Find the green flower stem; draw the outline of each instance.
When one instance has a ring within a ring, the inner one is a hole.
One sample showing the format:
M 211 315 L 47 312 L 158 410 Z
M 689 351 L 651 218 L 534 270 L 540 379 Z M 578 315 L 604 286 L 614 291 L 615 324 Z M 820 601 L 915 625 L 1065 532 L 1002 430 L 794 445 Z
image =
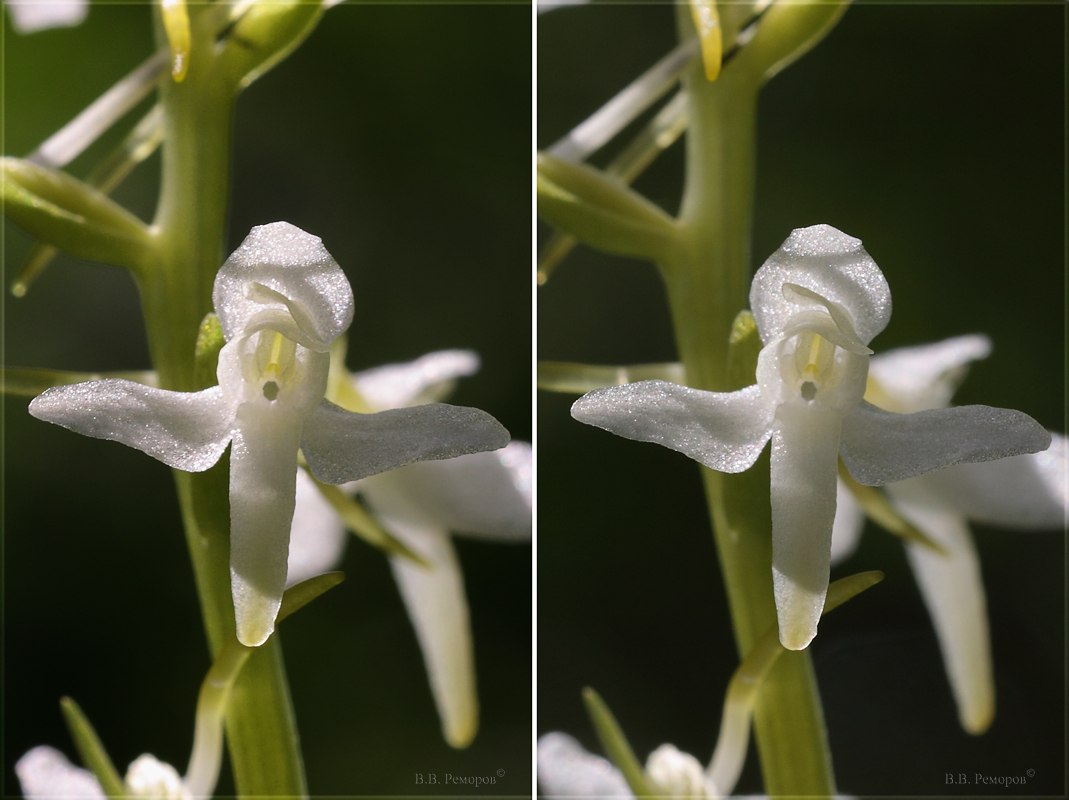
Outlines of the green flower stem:
M 214 25 L 209 17 L 211 6 L 190 4 L 191 45 L 188 72 L 180 84 L 168 79 L 160 87 L 164 132 L 161 197 L 153 229 L 156 260 L 138 276 L 152 357 L 162 389 L 198 391 L 194 357 L 199 325 L 212 306 L 211 291 L 216 272 L 224 261 L 233 113 L 236 88 L 230 75 L 217 66 Z M 277 635 L 253 653 L 231 693 L 227 715 L 227 736 L 238 795 L 243 796 L 303 796 L 307 794 L 289 691 Z M 234 620 L 229 571 L 229 468 L 225 454 L 221 462 L 204 474 L 175 473 L 181 507 L 205 625 L 213 660 L 223 642 L 234 635 Z M 168 47 L 157 10 L 157 44 L 162 49 Z
M 679 221 L 679 245 L 660 266 L 667 285 L 678 347 L 689 385 L 705 390 L 728 391 L 738 388 L 729 377 L 729 337 L 736 314 L 748 306 L 752 212 L 754 190 L 756 109 L 761 77 L 729 64 L 714 83 L 706 80 L 701 64 L 696 64 L 685 79 L 691 102 L 691 126 L 687 136 L 687 170 L 685 191 Z M 732 476 L 702 469 L 718 552 L 726 587 L 740 656 L 746 656 L 756 638 L 776 622 L 771 567 L 771 527 L 769 463 L 766 453 L 750 471 Z M 834 782 L 818 691 L 808 652 L 784 654 L 768 676 L 756 704 L 754 726 L 767 793 L 774 796 L 829 796 L 834 794 Z M 685 9 L 684 24 L 694 28 Z

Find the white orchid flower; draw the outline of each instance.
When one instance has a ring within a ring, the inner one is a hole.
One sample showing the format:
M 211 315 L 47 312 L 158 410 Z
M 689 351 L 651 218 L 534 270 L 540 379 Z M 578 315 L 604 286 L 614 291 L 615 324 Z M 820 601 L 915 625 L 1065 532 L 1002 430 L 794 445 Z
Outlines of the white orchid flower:
M 218 358 L 218 386 L 194 393 L 166 391 L 123 380 L 103 380 L 49 389 L 30 403 L 31 415 L 90 436 L 115 440 L 141 450 L 175 469 L 200 473 L 215 464 L 230 443 L 230 567 L 238 639 L 247 646 L 259 646 L 271 635 L 285 584 L 299 448 L 314 476 L 325 483 L 341 484 L 416 462 L 502 448 L 510 440 L 507 431 L 491 416 L 479 410 L 438 404 L 371 414 L 351 413 L 325 400 L 332 342 L 348 327 L 353 315 L 353 295 L 344 274 L 318 239 L 285 222 L 256 227 L 220 269 L 214 285 L 213 300 L 225 341 Z
M 832 528 L 836 505 L 836 473 L 840 455 L 853 477 L 864 485 L 885 485 L 959 463 L 991 460 L 1046 449 L 1051 436 L 1025 413 L 975 405 L 897 415 L 863 402 L 871 351 L 867 344 L 890 320 L 891 300 L 887 281 L 859 241 L 825 224 L 796 230 L 754 275 L 750 304 L 764 346 L 759 355 L 755 385 L 730 393 L 701 391 L 662 381 L 645 381 L 591 392 L 574 403 L 571 414 L 578 420 L 636 440 L 655 442 L 679 451 L 712 469 L 736 474 L 751 467 L 771 438 L 772 569 L 781 643 L 790 650 L 804 649 L 815 636 L 828 585 Z
M 985 595 L 978 555 L 968 527 L 968 520 L 1019 530 L 1064 530 L 1069 499 L 1066 437 L 1056 434 L 1048 451 L 989 462 L 957 465 L 885 487 L 897 512 L 948 552 L 945 556 L 916 543 L 906 542 L 907 554 L 933 622 L 963 729 L 976 735 L 988 729 L 995 713 L 995 693 Z M 894 350 L 872 357 L 867 397 L 887 410 L 909 413 L 947 407 L 969 363 L 987 356 L 992 346 L 986 336 L 960 336 L 934 344 Z M 864 525 L 864 514 L 850 491 L 842 488 L 832 539 L 833 564 L 849 556 L 855 551 Z
M 89 8 L 89 0 L 5 0 L 4 4 L 7 8 L 14 28 L 19 34 L 26 34 L 57 27 L 70 27 L 78 25 L 86 18 Z
M 429 570 L 399 556 L 390 556 L 391 567 L 420 644 L 446 741 L 456 748 L 469 745 L 478 727 L 478 709 L 470 619 L 460 566 L 450 536 L 454 532 L 495 541 L 516 542 L 530 540 L 532 495 L 531 446 L 515 441 L 500 450 L 417 464 L 344 486 L 347 491 L 360 492 L 382 527 L 431 564 Z M 346 391 L 356 390 L 362 403 L 378 410 L 417 405 L 439 399 L 450 390 L 456 378 L 474 373 L 479 368 L 476 354 L 465 351 L 442 351 L 427 355 L 411 363 L 385 366 L 353 375 Z M 300 472 L 289 557 L 291 582 L 335 568 L 341 559 L 348 537 L 340 517 L 307 476 Z
M 90 771 L 73 765 L 62 752 L 48 746 L 37 746 L 23 755 L 15 765 L 15 771 L 21 785 L 23 796 L 29 800 L 73 800 L 78 797 L 87 800 L 106 800 L 106 795 L 100 784 Z M 130 797 L 152 800 L 191 800 L 192 795 L 174 767 L 157 759 L 150 754 L 141 754 L 129 767 L 124 782 Z
M 550 798 L 591 797 L 630 799 L 634 797 L 622 773 L 606 759 L 589 753 L 574 737 L 558 732 L 551 732 L 540 737 L 537 743 L 537 779 L 543 795 Z M 697 758 L 679 750 L 671 744 L 662 744 L 648 756 L 644 776 L 660 797 L 688 800 L 715 800 L 721 796 L 706 774 Z

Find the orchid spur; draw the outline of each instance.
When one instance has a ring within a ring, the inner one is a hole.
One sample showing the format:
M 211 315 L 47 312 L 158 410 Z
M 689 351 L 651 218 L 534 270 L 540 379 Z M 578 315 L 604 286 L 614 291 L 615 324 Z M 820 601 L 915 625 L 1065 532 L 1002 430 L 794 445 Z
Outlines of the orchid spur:
M 272 633 L 286 581 L 288 545 L 300 448 L 313 475 L 323 482 L 336 484 L 359 479 L 417 461 L 445 458 L 504 447 L 510 438 L 502 426 L 484 411 L 438 404 L 371 414 L 350 413 L 325 400 L 332 342 L 348 327 L 353 315 L 353 295 L 344 274 L 318 238 L 282 222 L 256 227 L 220 269 L 214 283 L 213 300 L 225 343 L 218 355 L 218 386 L 192 393 L 166 391 L 123 380 L 111 379 L 49 389 L 30 403 L 30 414 L 87 435 L 118 441 L 141 450 L 175 469 L 198 473 L 214 466 L 230 443 L 230 570 L 238 640 L 249 646 L 261 645 Z
M 529 443 L 514 441 L 501 450 L 412 465 L 340 487 L 363 498 L 382 527 L 428 563 L 424 567 L 401 555 L 390 554 L 391 568 L 419 641 L 446 742 L 455 747 L 467 747 L 478 729 L 478 707 L 471 626 L 460 564 L 449 532 L 500 542 L 521 542 L 531 539 L 532 453 Z M 468 351 L 439 351 L 405 364 L 388 365 L 349 375 L 337 357 L 328 396 L 342 406 L 376 411 L 409 407 L 441 399 L 451 390 L 456 378 L 474 373 L 480 364 L 476 355 Z M 303 471 L 299 471 L 289 555 L 289 579 L 291 583 L 338 566 L 348 539 L 340 514 Z
M 945 551 L 940 553 L 913 541 L 904 542 L 913 572 L 932 620 L 962 727 L 974 735 L 986 731 L 995 715 L 995 688 L 985 596 L 979 555 L 968 526 L 969 521 L 1015 530 L 1065 530 L 1069 493 L 1066 437 L 1055 433 L 1048 450 L 989 462 L 956 465 L 885 487 L 893 508 Z M 986 336 L 969 334 L 926 345 L 901 348 L 872 356 L 866 398 L 888 411 L 911 413 L 947 407 L 970 362 L 988 357 L 992 344 Z M 864 512 L 854 496 L 841 481 L 832 540 L 832 564 L 846 559 L 856 551 L 864 524 Z
M 815 635 L 829 580 L 831 540 L 836 500 L 836 475 L 840 454 L 853 478 L 865 485 L 885 485 L 958 463 L 992 460 L 1046 449 L 1051 436 L 1030 417 L 1015 411 L 976 405 L 895 415 L 863 401 L 869 365 L 869 341 L 886 326 L 892 309 L 887 281 L 859 241 L 825 224 L 796 230 L 754 275 L 749 300 L 764 347 L 757 360 L 755 384 L 732 393 L 706 392 L 662 381 L 647 381 L 593 391 L 574 403 L 571 414 L 578 420 L 636 440 L 655 442 L 688 455 L 713 470 L 737 474 L 750 468 L 771 438 L 772 572 L 781 643 L 790 650 L 805 649 Z

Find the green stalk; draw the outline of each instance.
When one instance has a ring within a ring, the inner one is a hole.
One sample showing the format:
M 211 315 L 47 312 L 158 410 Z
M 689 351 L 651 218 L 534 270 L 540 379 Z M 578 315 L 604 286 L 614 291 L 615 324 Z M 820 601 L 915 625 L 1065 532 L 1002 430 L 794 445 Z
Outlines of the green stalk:
M 714 83 L 706 80 L 700 62 L 684 77 L 690 100 L 691 126 L 687 135 L 686 183 L 680 218 L 679 247 L 660 266 L 666 282 L 677 344 L 690 386 L 706 390 L 725 391 L 741 388 L 728 377 L 729 336 L 736 313 L 749 306 L 750 248 L 755 168 L 756 101 L 762 78 L 736 64 L 729 64 Z M 749 471 L 734 476 L 701 468 L 740 657 L 745 657 L 757 637 L 776 622 L 771 566 L 771 526 L 768 454 Z M 774 796 L 831 796 L 835 789 L 821 705 L 809 655 L 805 652 L 784 654 L 761 687 L 753 722 L 767 794 Z M 685 5 L 681 11 L 682 30 L 694 31 Z
M 233 111 L 236 89 L 230 76 L 217 63 L 214 29 L 208 18 L 211 6 L 190 4 L 191 47 L 187 72 L 181 84 L 166 79 L 159 92 L 164 111 L 163 171 L 160 201 L 154 226 L 158 261 L 138 276 L 151 354 L 161 388 L 184 391 L 198 390 L 194 366 L 195 345 L 201 320 L 212 308 L 211 291 L 216 272 L 224 260 Z M 277 634 L 252 655 L 231 693 L 227 715 L 227 738 L 239 796 L 303 796 L 307 795 L 293 712 Z M 221 462 L 204 474 L 175 473 L 186 533 L 212 659 L 234 631 L 234 612 L 230 593 L 228 467 L 225 454 Z M 157 46 L 165 50 L 168 45 L 156 7 Z

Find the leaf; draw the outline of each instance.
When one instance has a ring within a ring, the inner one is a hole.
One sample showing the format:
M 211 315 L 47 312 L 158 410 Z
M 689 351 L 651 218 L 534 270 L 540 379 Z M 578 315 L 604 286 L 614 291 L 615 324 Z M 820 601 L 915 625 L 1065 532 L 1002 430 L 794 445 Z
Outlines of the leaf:
M 0 394 L 15 396 L 35 397 L 52 387 L 113 378 L 129 380 L 149 386 L 158 387 L 158 377 L 154 371 L 126 371 L 99 373 L 77 372 L 35 368 L 4 367 L 0 375 Z
M 949 552 L 902 516 L 883 492 L 877 488 L 861 484 L 853 478 L 840 457 L 838 471 L 838 476 L 851 492 L 867 516 L 886 531 L 905 540 L 919 544 L 944 557 L 949 557 Z
M 659 261 L 675 247 L 677 234 L 676 224 L 665 212 L 621 183 L 587 166 L 568 163 L 545 154 L 538 154 L 538 213 L 552 224 L 591 245 L 610 252 Z
M 243 12 L 221 41 L 220 63 L 230 71 L 238 88 L 246 87 L 290 54 L 314 29 L 322 15 L 323 7 L 321 3 L 304 0 L 275 0 L 275 2 L 244 3 Z
M 762 81 L 767 80 L 802 56 L 818 43 L 835 25 L 849 6 L 850 0 L 833 0 L 825 3 L 785 2 L 772 3 L 762 15 L 754 37 L 739 49 L 733 63 L 733 68 L 742 69 Z
M 582 394 L 599 389 L 644 380 L 662 380 L 685 385 L 685 376 L 683 365 L 679 363 L 667 363 L 624 366 L 607 366 L 560 362 L 539 362 L 537 368 L 537 385 L 539 389 L 567 393 Z
M 36 238 L 78 257 L 126 267 L 137 271 L 147 264 L 152 248 L 152 239 L 147 226 L 100 191 L 60 171 L 54 171 L 24 160 L 3 157 L 0 161 L 0 183 L 3 187 L 4 212 L 10 219 Z
M 76 702 L 68 697 L 63 697 L 60 702 L 62 712 L 69 731 L 77 749 L 83 765 L 93 773 L 106 795 L 114 800 L 126 797 L 127 793 L 123 781 L 112 762 L 93 727 Z
M 621 772 L 635 796 L 651 798 L 656 797 L 656 793 L 649 784 L 642 766 L 638 761 L 621 728 L 607 706 L 594 689 L 588 687 L 583 689 L 583 699 L 604 751 L 609 759 Z
M 162 141 L 163 130 L 162 121 L 163 106 L 157 103 L 124 139 L 122 143 L 99 163 L 86 178 L 86 184 L 107 194 L 114 190 L 129 174 L 135 167 L 154 153 Z M 12 286 L 12 294 L 17 297 L 23 297 L 31 285 L 49 264 L 58 252 L 56 247 L 38 242 L 29 251 Z
M 338 486 L 322 483 L 316 479 L 316 484 L 324 496 L 342 518 L 346 525 L 353 533 L 366 542 L 389 555 L 402 556 L 424 568 L 430 569 L 432 565 L 379 525 L 371 515 L 353 498 L 344 493 Z
M 343 582 L 346 576 L 342 571 L 334 571 L 319 575 L 301 582 L 285 590 L 276 620 L 277 624 L 326 592 Z

